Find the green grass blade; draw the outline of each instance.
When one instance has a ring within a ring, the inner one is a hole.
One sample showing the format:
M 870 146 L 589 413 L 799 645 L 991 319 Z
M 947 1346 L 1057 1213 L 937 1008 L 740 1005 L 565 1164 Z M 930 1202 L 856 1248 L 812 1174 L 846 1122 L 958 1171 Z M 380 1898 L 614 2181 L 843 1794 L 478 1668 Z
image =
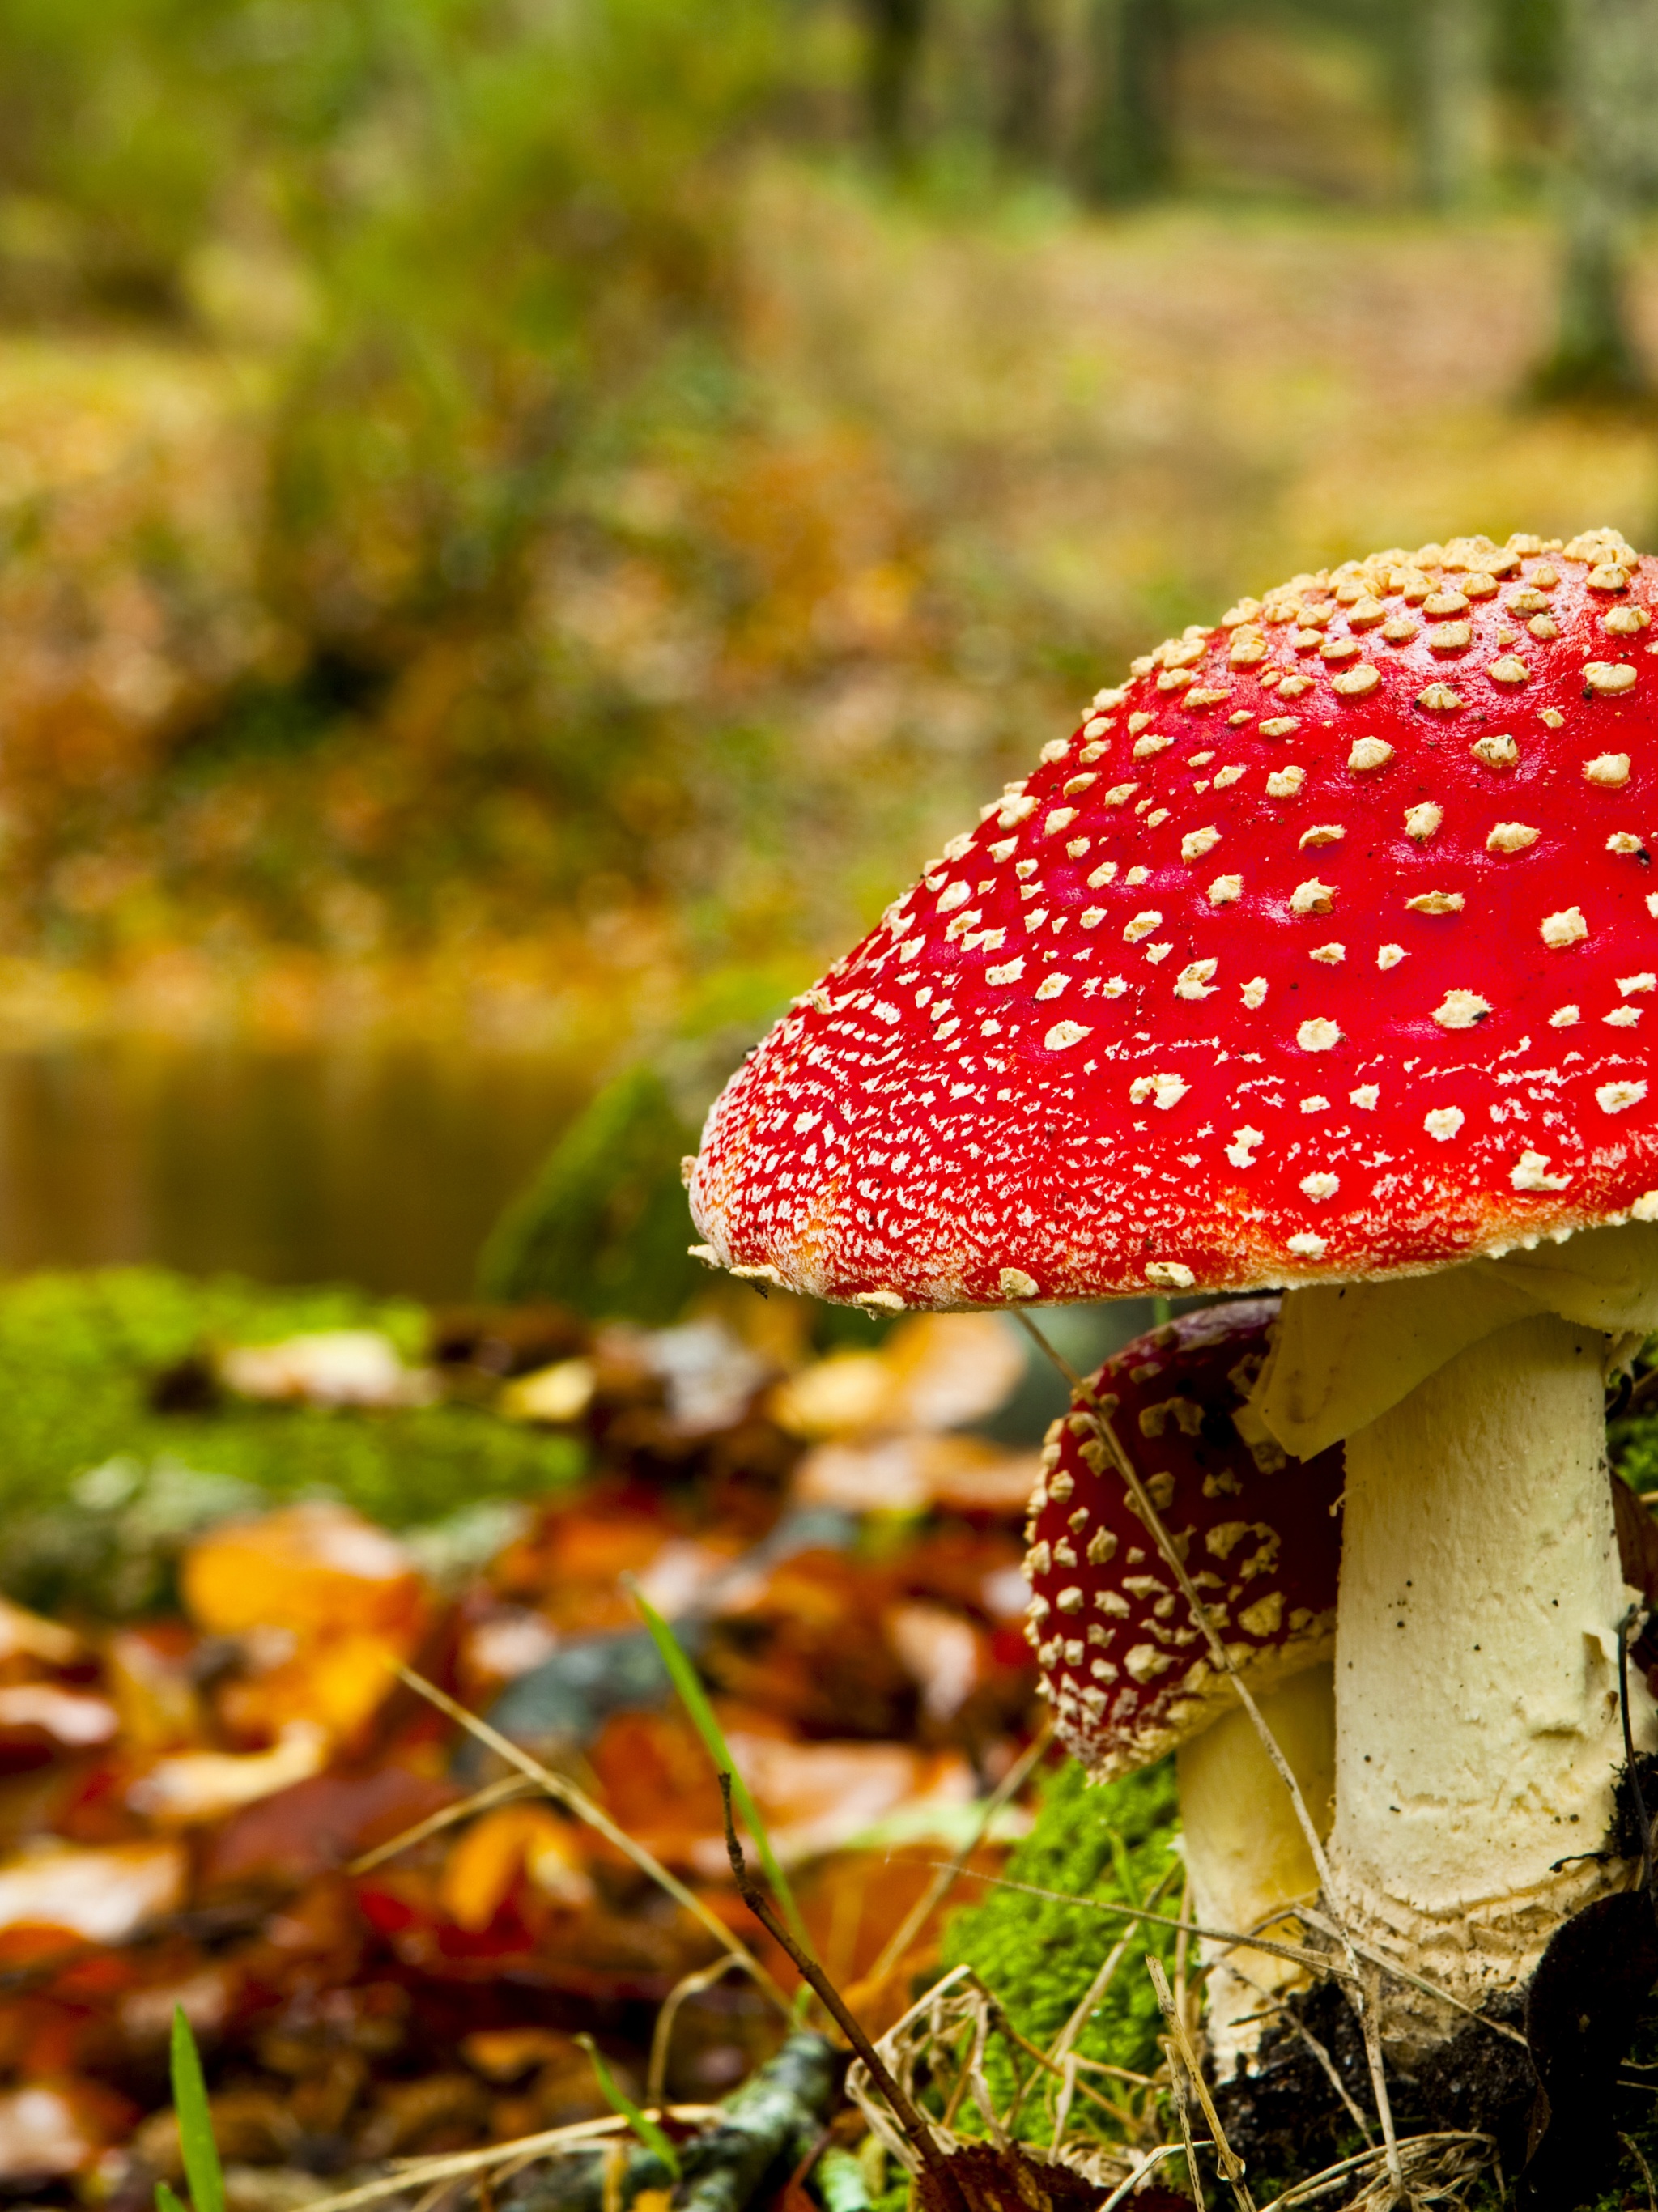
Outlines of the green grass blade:
M 203 2075 L 193 2034 L 182 2008 L 175 2006 L 171 2040 L 171 2074 L 174 2106 L 179 2128 L 182 2157 L 194 2212 L 226 2212 L 222 2167 L 214 2136 Z
M 158 2181 L 155 2186 L 155 2212 L 186 2212 L 186 2209 L 171 2187 L 164 2181 Z
M 626 1581 L 671 1680 L 718 1771 L 730 1771 L 735 1803 L 752 1838 L 768 1883 L 799 1944 L 810 1954 L 813 1947 L 785 1874 L 774 1852 L 764 1823 L 730 1752 L 719 1723 L 693 1665 L 667 1620 L 656 1611 L 631 1577 Z
M 583 2033 L 574 2037 L 574 2041 L 589 2054 L 601 2091 L 614 2111 L 625 2118 L 637 2138 L 666 2166 L 677 2183 L 681 2176 L 680 2160 L 675 2146 L 657 2124 L 629 2100 L 616 2081 L 591 2035 Z

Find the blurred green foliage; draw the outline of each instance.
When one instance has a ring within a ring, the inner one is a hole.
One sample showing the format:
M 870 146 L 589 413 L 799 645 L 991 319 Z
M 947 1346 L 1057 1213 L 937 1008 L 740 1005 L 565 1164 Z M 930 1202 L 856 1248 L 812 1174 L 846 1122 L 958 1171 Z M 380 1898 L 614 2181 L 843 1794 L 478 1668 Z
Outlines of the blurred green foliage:
M 513 1427 L 477 1409 L 455 1403 L 380 1413 L 236 1404 L 192 1413 L 157 1413 L 150 1402 L 156 1376 L 192 1356 L 227 1345 L 273 1340 L 303 1331 L 345 1328 L 383 1328 L 410 1360 L 420 1357 L 427 1326 L 422 1309 L 344 1289 L 280 1291 L 229 1279 L 198 1282 L 158 1268 L 35 1275 L 0 1290 L 0 1585 L 22 1601 L 48 1607 L 92 1602 L 118 1612 L 142 1609 L 163 1597 L 169 1553 L 199 1522 L 268 1500 L 326 1492 L 394 1528 L 431 1524 L 465 1507 L 534 1495 L 573 1480 L 581 1468 L 580 1449 L 568 1440 Z
M 556 1145 L 531 1188 L 507 1211 L 489 1239 L 480 1261 L 479 1291 L 485 1298 L 507 1303 L 549 1299 L 600 1318 L 626 1316 L 648 1324 L 675 1319 L 706 1274 L 687 1251 L 694 1236 L 680 1170 L 681 1158 L 696 1148 L 696 1130 L 681 1115 L 661 1076 L 643 1066 L 627 1070 L 606 1085 Z
M 1086 2057 L 1150 2074 L 1159 2063 L 1160 2014 L 1145 1964 L 1148 1954 L 1172 1960 L 1174 1931 L 1143 1923 L 1011 1889 L 992 1889 L 982 1902 L 956 1915 L 945 1935 L 944 1963 L 970 1965 L 1001 2000 L 1017 2031 L 1043 2049 L 1050 2047 L 1113 1946 L 1127 1934 L 1130 1940 L 1112 1982 L 1075 2047 Z M 1068 1895 L 1152 1907 L 1153 1893 L 1175 1868 L 1155 1908 L 1177 1917 L 1180 1907 L 1178 1863 L 1173 1856 L 1178 1825 L 1174 1764 L 1169 1759 L 1101 1789 L 1090 1786 L 1079 1765 L 1067 1759 L 1045 1783 L 1035 1827 L 1010 1858 L 1008 1878 Z M 985 2061 L 998 2109 L 1005 2109 L 1014 2083 L 1005 2054 L 993 2038 Z M 1048 2132 L 1040 2095 L 1028 2100 L 1021 2113 L 1022 2130 L 1035 2141 Z

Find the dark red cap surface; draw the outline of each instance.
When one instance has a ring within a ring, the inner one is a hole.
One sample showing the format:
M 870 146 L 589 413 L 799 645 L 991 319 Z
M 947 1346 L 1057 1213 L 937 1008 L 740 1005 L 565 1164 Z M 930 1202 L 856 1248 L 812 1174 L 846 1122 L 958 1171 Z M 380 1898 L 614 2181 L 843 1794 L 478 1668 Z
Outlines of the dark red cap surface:
M 1340 1528 L 1331 1510 L 1343 1488 L 1343 1453 L 1335 1447 L 1305 1462 L 1289 1458 L 1244 1414 L 1253 1444 L 1239 1431 L 1243 1401 L 1261 1364 L 1278 1301 L 1260 1298 L 1199 1310 L 1133 1341 L 1102 1367 L 1094 1383 L 1121 1441 L 1239 1671 L 1257 1692 L 1268 1689 L 1333 1650 Z M 1187 1602 L 1087 1413 L 1079 1407 L 1051 1431 L 1032 1507 L 1026 1571 L 1034 1592 L 1027 1634 L 1038 1652 L 1060 1733 L 1069 1749 L 1102 1780 L 1149 1763 L 1236 1704 L 1224 1675 L 1215 1671 Z
M 709 1259 L 827 1297 L 893 1307 L 1255 1285 L 1420 1271 L 1581 1225 L 1658 1215 L 1658 1125 L 1642 1029 L 1658 978 L 1658 891 L 1648 859 L 1658 721 L 1657 565 L 1601 532 L 1558 547 L 1523 537 L 1387 554 L 1291 586 L 1163 647 L 998 803 L 775 1029 L 717 1102 L 690 1185 Z

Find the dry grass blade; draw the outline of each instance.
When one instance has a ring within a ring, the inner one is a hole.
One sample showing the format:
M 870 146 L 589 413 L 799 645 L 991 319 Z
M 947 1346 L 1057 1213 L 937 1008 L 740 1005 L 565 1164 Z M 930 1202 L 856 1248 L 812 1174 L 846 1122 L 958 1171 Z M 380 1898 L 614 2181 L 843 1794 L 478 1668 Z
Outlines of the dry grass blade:
M 1099 2212 L 1115 2212 L 1127 2197 L 1139 2187 L 1147 2172 L 1166 2158 L 1181 2155 L 1183 2147 L 1180 2144 L 1160 2146 L 1147 2155 L 1099 2208 Z
M 1049 2049 L 1048 2058 L 1057 2064 L 1065 2061 L 1088 2021 L 1103 1999 L 1134 1938 L 1132 1927 L 1114 1945 Z M 1151 1892 L 1151 1903 L 1153 1907 L 1179 1869 L 1177 1865 L 1170 1865 Z
M 1524 2033 L 1479 2010 L 1436 1984 L 1410 1972 L 1378 1950 L 1349 1937 L 1349 1945 L 1357 1956 L 1376 1969 L 1474 2021 L 1494 2034 L 1528 2047 Z M 1306 1924 L 1337 1941 L 1343 1937 L 1339 1927 L 1312 1906 L 1297 1906 L 1295 1916 Z
M 1084 1403 L 1131 1497 L 1139 1516 L 1154 1537 L 1209 1650 L 1213 1666 L 1229 1678 L 1269 1759 L 1288 1792 L 1326 1898 L 1333 1900 L 1335 1892 L 1323 1845 L 1295 1774 L 1227 1650 L 1187 1570 L 1184 1561 L 1091 1387 L 1052 1346 L 1026 1311 L 1016 1309 L 1017 1318 Z M 1344 1928 L 1338 1935 L 1348 1954 L 1361 1995 L 1361 2017 L 1375 2100 L 1387 2149 L 1389 2176 L 1401 2193 L 1403 2181 L 1377 2025 L 1352 1945 Z
M 872 1984 L 881 1983 L 903 1957 L 930 1917 L 952 1890 L 997 1814 L 1015 1797 L 1054 1741 L 1054 1723 L 1049 1718 L 982 1806 L 969 1838 L 950 1861 L 938 1868 L 927 1889 L 890 1938 L 865 1978 Z
M 1632 2158 L 1640 2168 L 1647 2194 L 1649 2212 L 1658 2212 L 1658 2197 L 1655 2197 L 1654 2181 L 1650 2169 L 1637 2144 L 1629 2136 L 1619 2133 L 1619 2142 Z
M 714 1986 L 739 1963 L 729 1954 L 709 1966 L 687 1974 L 676 1984 L 660 2007 L 653 2029 L 646 2088 L 647 2106 L 659 2106 L 663 2100 L 667 2064 L 677 2014 L 684 2002 Z
M 1181 2064 L 1189 2076 L 1209 2125 L 1219 2162 L 1242 2212 L 1256 2212 L 1245 2180 L 1243 2165 L 1232 2150 L 1223 2129 L 1177 2005 L 1160 1960 L 1152 1955 L 1146 1960 L 1147 1971 Z
M 1055 1891 L 1007 1876 L 969 1871 L 966 1878 L 1005 1889 L 1177 1930 L 1184 1924 L 1179 1917 L 1116 1901 Z M 1212 1928 L 1200 1923 L 1187 1923 L 1191 1934 L 1229 1946 L 1244 1947 L 1288 1960 L 1339 1982 L 1353 1982 L 1357 1977 L 1333 1960 L 1330 1954 L 1249 1933 Z M 1273 1914 L 1273 1923 L 1299 1915 L 1282 1907 Z
M 1191 2127 L 1186 2087 L 1186 2070 L 1180 2059 L 1172 2037 L 1163 2040 L 1169 2070 L 1169 2094 L 1186 2159 L 1193 2202 L 1199 2212 L 1206 2212 L 1206 2203 Z
M 524 1775 L 513 1775 L 485 1786 L 464 1800 L 440 1809 L 352 1861 L 343 1870 L 349 1877 L 356 1878 L 455 1824 L 517 1798 L 537 1794 L 537 1786 Z
M 787 2016 L 790 2003 L 768 1972 L 708 1906 L 622 1828 L 580 1787 L 542 1765 L 515 1743 L 410 1668 L 399 1666 L 398 1674 L 408 1685 L 616 1846 L 644 1873 L 697 1919 Z
M 1482 2133 L 1447 2130 L 1406 2138 L 1399 2145 L 1400 2167 L 1406 2172 L 1407 2191 L 1414 2206 L 1449 2200 L 1489 2170 L 1497 2157 L 1495 2138 Z M 1261 2209 L 1260 2212 L 1290 2212 L 1291 2208 L 1346 2188 L 1355 2178 L 1370 2169 L 1376 2177 L 1349 2202 L 1348 2212 L 1379 2212 L 1393 2200 L 1395 2186 L 1388 2169 L 1385 2145 L 1351 2155 L 1294 2185 Z
M 306 2206 L 305 2212 L 348 2212 L 396 2195 L 480 2173 L 517 2161 L 520 2165 L 623 2136 L 628 2124 L 619 2115 L 610 2114 L 468 2152 L 398 2162 L 393 2170 L 374 2180 Z M 696 2125 L 719 2117 L 720 2107 L 704 2105 L 679 2105 L 661 2109 L 656 2116 Z

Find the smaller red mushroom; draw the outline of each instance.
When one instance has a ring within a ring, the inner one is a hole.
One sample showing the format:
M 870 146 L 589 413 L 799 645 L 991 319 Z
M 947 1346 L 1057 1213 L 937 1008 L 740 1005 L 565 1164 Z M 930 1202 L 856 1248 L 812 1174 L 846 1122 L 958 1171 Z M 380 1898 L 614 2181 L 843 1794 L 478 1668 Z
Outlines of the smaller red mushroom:
M 1176 1751 L 1186 1856 L 1199 1924 L 1261 1932 L 1274 1910 L 1315 1895 L 1318 1875 L 1292 1805 L 1229 1680 L 1214 1668 L 1201 1633 L 1080 1398 L 1049 1433 L 1029 1527 L 1029 1626 L 1061 1737 L 1096 1781 L 1109 1780 Z M 1091 1385 L 1291 1769 L 1321 1835 L 1330 1826 L 1334 1768 L 1333 1638 L 1339 1547 L 1340 1450 L 1331 1449 L 1304 1462 L 1286 1457 L 1244 1404 L 1262 1364 L 1279 1301 L 1265 1297 L 1198 1310 L 1134 1340 L 1105 1364 Z M 1292 1961 L 1208 1942 L 1209 2039 L 1219 2073 L 1253 2051 L 1271 1999 L 1303 1978 Z

